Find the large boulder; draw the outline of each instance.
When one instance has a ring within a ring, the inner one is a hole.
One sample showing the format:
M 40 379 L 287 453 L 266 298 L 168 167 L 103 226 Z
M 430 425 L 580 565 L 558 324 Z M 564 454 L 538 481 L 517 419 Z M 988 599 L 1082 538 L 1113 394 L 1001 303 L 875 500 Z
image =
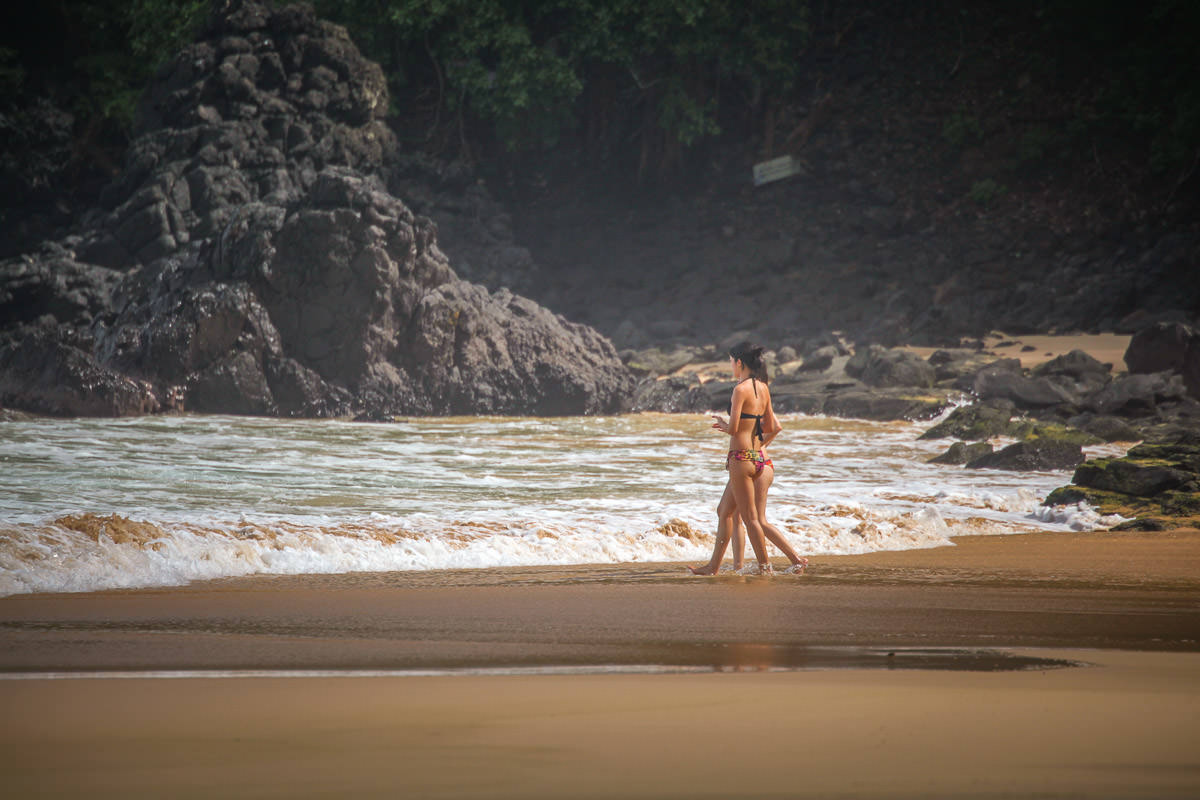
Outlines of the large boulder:
M 955 442 L 946 452 L 928 459 L 928 463 L 935 463 L 951 465 L 963 465 L 981 458 L 994 452 L 993 444 L 985 442 L 977 442 L 969 444 L 962 442 Z
M 1181 371 L 1187 360 L 1188 352 L 1200 338 L 1200 333 L 1190 326 L 1175 322 L 1160 322 L 1141 329 L 1132 336 L 1124 356 L 1127 368 L 1132 373 L 1150 373 L 1166 371 Z
M 845 369 L 846 373 L 872 387 L 932 387 L 936 379 L 934 367 L 914 353 L 899 348 L 889 349 L 876 345 L 872 345 L 866 348 L 859 348 L 846 364 Z
M 1087 400 L 1087 405 L 1100 415 L 1118 415 L 1128 417 L 1147 417 L 1154 416 L 1160 403 L 1182 399 L 1187 392 L 1181 375 L 1171 372 L 1158 372 L 1146 374 L 1126 374 L 1119 376 Z
M 1149 497 L 1186 485 L 1195 476 L 1185 471 L 1158 464 L 1146 464 L 1135 460 L 1113 459 L 1096 459 L 1079 466 L 1073 478 L 1075 485 L 1142 497 Z
M 1010 400 L 1020 409 L 1037 410 L 1057 406 L 1076 407 L 1080 402 L 1080 397 L 1067 387 L 1047 376 L 1031 378 L 1019 371 L 1003 367 L 989 367 L 981 370 L 975 375 L 974 390 L 978 397 L 984 400 Z
M 628 405 L 634 382 L 607 339 L 506 290 L 494 291 L 460 280 L 439 244 L 439 228 L 430 218 L 416 214 L 388 188 L 398 158 L 395 137 L 381 120 L 389 102 L 382 70 L 361 56 L 342 28 L 317 19 L 306 5 L 275 8 L 250 0 L 226 3 L 197 40 L 161 70 L 142 103 L 142 119 L 123 168 L 76 234 L 37 253 L 0 264 L 0 347 L 0 401 L 34 411 L 122 415 L 147 409 L 143 396 L 200 411 L 255 414 L 354 415 L 383 420 L 398 414 L 575 414 L 619 411 Z M 58 367 L 37 375 L 15 343 L 32 341 Z M 64 396 L 47 388 L 59 378 L 76 389 Z
M 945 419 L 922 434 L 919 439 L 956 438 L 967 441 L 978 441 L 1011 434 L 1012 428 L 1010 422 L 1015 411 L 1015 405 L 1009 400 L 1000 400 L 989 403 L 981 403 L 958 407 Z
M 1123 359 L 1131 373 L 1179 372 L 1189 396 L 1200 399 L 1200 329 L 1177 322 L 1160 322 L 1139 330 L 1132 338 Z
M 1080 350 L 1073 350 L 1036 367 L 1032 371 L 1034 378 L 1046 378 L 1058 384 L 1075 396 L 1086 396 L 1102 389 L 1111 379 L 1112 364 L 1101 362 L 1090 355 Z
M 97 363 L 90 355 L 62 339 L 55 330 L 36 325 L 4 335 L 0 340 L 0 406 L 33 410 L 53 416 L 111 416 L 144 414 L 159 410 L 159 401 L 149 384 Z
M 1086 501 L 1106 513 L 1117 513 L 1134 519 L 1120 526 L 1138 529 L 1165 529 L 1175 527 L 1195 527 L 1200 521 L 1200 425 L 1170 422 L 1145 427 L 1146 442 L 1131 449 L 1124 457 L 1090 459 L 1075 470 L 1072 484 L 1055 490 L 1044 501 L 1048 505 Z
M 1073 468 L 1082 463 L 1085 458 L 1080 445 L 1059 441 L 1047 441 L 1036 440 L 1012 444 L 994 453 L 986 454 L 966 463 L 967 468 L 986 468 L 1021 471 L 1053 471 Z

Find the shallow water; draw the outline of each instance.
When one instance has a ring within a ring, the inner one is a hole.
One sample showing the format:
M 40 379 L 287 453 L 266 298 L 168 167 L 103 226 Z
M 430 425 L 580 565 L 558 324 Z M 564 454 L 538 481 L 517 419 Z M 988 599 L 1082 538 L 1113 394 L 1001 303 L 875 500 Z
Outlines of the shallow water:
M 711 549 L 715 506 L 724 484 L 725 438 L 712 431 L 706 416 L 645 414 L 602 418 L 436 418 L 389 424 L 203 416 L 0 421 L 0 594 L 182 584 L 191 580 L 259 573 L 311 573 L 704 560 Z M 768 514 L 801 553 L 813 555 L 942 546 L 954 535 L 1099 528 L 1112 523 L 1085 508 L 1041 509 L 1040 499 L 1070 479 L 1067 472 L 1015 473 L 926 464 L 949 443 L 916 441 L 928 424 L 867 422 L 798 416 L 783 417 L 784 431 L 770 451 L 778 469 Z M 1088 453 L 1120 454 L 1123 449 L 1106 445 Z

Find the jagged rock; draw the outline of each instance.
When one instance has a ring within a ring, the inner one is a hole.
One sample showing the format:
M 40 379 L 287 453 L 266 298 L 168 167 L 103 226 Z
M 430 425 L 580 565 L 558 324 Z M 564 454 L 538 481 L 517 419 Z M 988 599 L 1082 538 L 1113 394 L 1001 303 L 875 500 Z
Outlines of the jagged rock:
M 1073 350 L 1036 367 L 1033 371 L 1034 378 L 1044 377 L 1056 383 L 1074 396 L 1084 396 L 1095 393 L 1104 387 L 1111 378 L 1112 365 L 1101 362 L 1081 350 Z
M 1020 359 L 1016 358 L 997 358 L 985 352 L 981 352 L 974 361 L 964 364 L 957 377 L 952 379 L 952 386 L 962 392 L 975 393 L 977 380 L 980 374 L 985 371 L 989 373 L 1008 372 L 1023 375 Z
M 827 346 L 818 349 L 804 357 L 803 361 L 799 368 L 800 372 L 823 372 L 829 369 L 832 365 L 835 358 L 838 357 L 838 351 L 836 347 L 832 346 Z
M 1129 372 L 1137 374 L 1170 371 L 1181 372 L 1188 359 L 1188 353 L 1200 340 L 1200 331 L 1181 323 L 1160 322 L 1139 330 L 1132 336 L 1124 357 Z
M 72 375 L 93 372 L 96 391 L 111 397 L 61 400 L 23 384 L 34 380 L 23 360 L 11 357 L 0 379 L 14 403 L 36 410 L 74 408 L 79 413 L 137 413 L 123 381 L 146 382 L 162 398 L 183 388 L 187 408 L 199 411 L 259 414 L 357 414 L 373 419 L 411 413 L 573 414 L 618 411 L 627 403 L 633 380 L 606 339 L 506 290 L 494 292 L 459 279 L 439 246 L 437 225 L 414 212 L 388 190 L 387 175 L 397 158 L 395 137 L 381 120 L 387 106 L 386 83 L 379 66 L 363 59 L 342 28 L 316 19 L 309 6 L 274 8 L 249 0 L 233 0 L 158 76 L 143 100 L 141 121 L 120 175 L 106 188 L 89 224 L 62 247 L 0 265 L 0 309 L 18 307 L 90 324 L 89 333 L 51 349 Z
M 929 356 L 928 363 L 935 369 L 935 380 L 939 382 L 944 381 L 952 381 L 969 374 L 973 376 L 979 369 L 995 361 L 995 357 L 975 350 L 952 348 L 943 348 L 935 351 Z
M 1175 423 L 1151 425 L 1145 431 L 1147 441 L 1131 449 L 1124 457 L 1091 459 L 1077 468 L 1071 485 L 1056 489 L 1043 501 L 1048 505 L 1084 500 L 1106 513 L 1118 513 L 1136 519 L 1131 527 L 1136 527 L 1138 520 L 1151 520 L 1153 525 L 1163 527 L 1194 526 L 1200 521 L 1200 427 Z
M 1001 400 L 986 404 L 975 404 L 954 409 L 948 417 L 921 435 L 919 439 L 931 439 L 952 437 L 968 441 L 977 441 L 1011 434 L 1010 421 L 1015 411 L 1015 407 L 1011 401 Z
M 1159 402 L 1182 399 L 1186 393 L 1182 378 L 1178 373 L 1159 372 L 1147 374 L 1127 374 L 1119 376 L 1086 401 L 1097 414 L 1110 415 L 1115 414 L 1132 417 L 1154 416 Z
M 259 360 L 249 352 L 241 351 L 225 357 L 191 378 L 186 385 L 188 408 L 197 412 L 266 415 L 276 413 L 274 400 Z
M 1083 379 L 1093 375 L 1106 376 L 1111 373 L 1112 365 L 1101 362 L 1083 351 L 1077 349 L 1057 357 L 1034 368 L 1033 372 L 1034 376 L 1047 375 L 1066 375 L 1078 379 Z
M 867 385 L 877 387 L 932 387 L 935 382 L 935 372 L 933 367 L 914 353 L 901 349 L 887 349 L 877 345 L 872 345 L 867 348 L 860 348 L 846 364 L 845 370 L 847 374 L 860 380 Z
M 1072 427 L 1056 423 L 1022 421 L 1014 425 L 1012 434 L 1023 441 L 1045 443 L 1056 442 L 1082 446 L 1088 446 L 1102 443 L 1102 439 L 1088 432 Z
M 1085 458 L 1080 445 L 1057 441 L 1031 441 L 1012 444 L 994 453 L 984 455 L 967 463 L 966 467 L 974 469 L 987 468 L 1020 471 L 1047 471 L 1073 468 L 1082 463 Z
M 637 351 L 631 351 L 625 361 L 629 368 L 643 374 L 655 376 L 669 375 L 684 366 L 697 360 L 699 355 L 698 348 L 688 347 L 678 347 L 668 350 L 655 347 Z
M 52 315 L 59 323 L 86 324 L 111 310 L 113 291 L 124 276 L 121 272 L 75 260 L 73 251 L 53 243 L 45 246 L 40 254 L 20 257 L 0 263 L 0 319 L 10 325 L 33 321 L 46 315 Z
M 979 459 L 986 455 L 993 453 L 994 449 L 990 443 L 980 442 L 969 444 L 962 442 L 955 442 L 945 453 L 928 459 L 928 463 L 936 463 L 954 465 L 961 465 Z
M 1118 417 L 1099 415 L 1085 414 L 1070 419 L 1069 424 L 1092 435 L 1105 442 L 1131 442 L 1139 440 L 1143 437 L 1126 421 Z
M 98 364 L 86 353 L 62 341 L 56 331 L 34 328 L 23 328 L 6 335 L 0 342 L 0 405 L 21 409 L 35 409 L 40 413 L 56 416 L 110 416 L 144 414 L 158 410 L 159 404 L 150 385 Z
M 988 367 L 979 371 L 975 377 L 974 391 L 982 399 L 1006 399 L 1012 401 L 1018 408 L 1033 410 L 1065 405 L 1075 407 L 1080 403 L 1080 398 L 1068 389 L 1047 377 L 1029 378 L 1019 372 L 1000 367 Z
M 694 409 L 699 394 L 700 382 L 695 374 L 658 379 L 654 377 L 648 377 L 639 383 L 634 394 L 633 411 L 659 411 L 668 412 L 689 411 Z
M 1185 486 L 1194 476 L 1185 471 L 1161 465 L 1148 465 L 1120 459 L 1095 459 L 1081 465 L 1076 471 L 1072 481 L 1076 485 L 1142 497 L 1151 497 L 1166 491 Z

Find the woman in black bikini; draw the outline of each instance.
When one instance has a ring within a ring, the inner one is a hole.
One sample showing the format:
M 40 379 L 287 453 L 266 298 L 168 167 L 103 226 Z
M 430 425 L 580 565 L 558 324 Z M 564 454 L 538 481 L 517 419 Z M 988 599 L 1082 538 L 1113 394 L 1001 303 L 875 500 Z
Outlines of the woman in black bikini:
M 782 429 L 771 405 L 766 373 L 762 360 L 763 348 L 744 341 L 730 350 L 730 360 L 736 383 L 732 394 L 729 421 L 714 415 L 714 428 L 731 436 L 726 462 L 729 479 L 718 510 L 718 530 L 713 555 L 708 564 L 690 569 L 694 574 L 716 574 L 729 541 L 733 537 L 735 568 L 740 568 L 742 545 L 737 517 L 744 523 L 761 573 L 770 572 L 771 566 L 767 556 L 765 540 L 769 540 L 785 554 L 795 569 L 803 569 L 808 560 L 798 556 L 779 531 L 765 520 L 766 495 L 774 476 L 773 462 L 766 455 L 766 448 Z

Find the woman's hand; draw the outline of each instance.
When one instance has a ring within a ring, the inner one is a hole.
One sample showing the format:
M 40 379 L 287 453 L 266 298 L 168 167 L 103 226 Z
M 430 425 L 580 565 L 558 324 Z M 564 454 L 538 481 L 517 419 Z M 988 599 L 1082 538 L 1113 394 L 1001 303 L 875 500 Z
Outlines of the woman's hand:
M 722 433 L 729 434 L 729 422 L 722 417 L 717 415 L 712 415 L 712 417 L 715 421 L 711 427 Z

